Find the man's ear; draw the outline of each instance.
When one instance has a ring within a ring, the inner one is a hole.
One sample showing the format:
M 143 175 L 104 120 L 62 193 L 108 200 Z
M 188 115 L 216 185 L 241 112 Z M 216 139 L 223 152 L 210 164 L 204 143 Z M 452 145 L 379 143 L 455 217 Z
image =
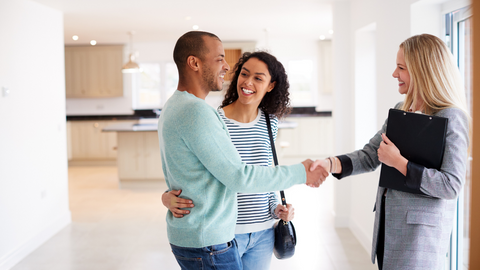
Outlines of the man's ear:
M 200 64 L 199 62 L 200 60 L 196 57 L 192 55 L 190 55 L 187 59 L 187 66 L 193 70 L 198 72 Z

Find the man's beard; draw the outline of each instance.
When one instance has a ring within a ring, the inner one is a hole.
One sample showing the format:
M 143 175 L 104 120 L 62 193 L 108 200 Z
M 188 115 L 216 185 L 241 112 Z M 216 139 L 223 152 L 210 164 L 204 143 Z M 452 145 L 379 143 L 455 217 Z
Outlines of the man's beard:
M 222 87 L 219 88 L 217 84 L 215 79 L 216 77 L 215 75 L 208 66 L 205 66 L 205 69 L 203 75 L 202 73 L 203 82 L 207 89 L 210 89 L 210 91 L 215 92 L 221 91 L 222 89 Z

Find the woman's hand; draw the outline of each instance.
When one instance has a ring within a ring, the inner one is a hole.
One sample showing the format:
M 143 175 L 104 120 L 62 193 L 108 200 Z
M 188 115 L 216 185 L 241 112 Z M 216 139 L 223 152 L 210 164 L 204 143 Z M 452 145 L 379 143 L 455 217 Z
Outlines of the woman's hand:
M 408 160 L 404 158 L 401 154 L 399 150 L 388 138 L 385 134 L 382 134 L 382 138 L 383 140 L 380 144 L 378 151 L 377 149 L 378 160 L 388 166 L 396 168 L 399 172 L 400 171 L 405 177 L 407 172 L 407 166 Z
M 310 167 L 310 171 L 314 171 L 318 166 L 322 166 L 327 172 L 330 172 L 331 167 L 330 162 L 329 160 L 325 159 L 318 159 L 314 161 Z
M 190 211 L 188 210 L 183 210 L 179 208 L 190 208 L 194 207 L 193 201 L 177 197 L 181 194 L 182 190 L 171 190 L 173 191 L 165 192 L 162 196 L 162 202 L 172 213 L 174 217 L 179 218 L 183 217 L 185 215 L 190 213 Z
M 286 207 L 281 204 L 278 204 L 276 209 L 275 210 L 275 215 L 279 217 L 281 219 L 285 221 L 289 221 L 293 220 L 294 216 L 294 209 L 292 205 L 288 203 Z

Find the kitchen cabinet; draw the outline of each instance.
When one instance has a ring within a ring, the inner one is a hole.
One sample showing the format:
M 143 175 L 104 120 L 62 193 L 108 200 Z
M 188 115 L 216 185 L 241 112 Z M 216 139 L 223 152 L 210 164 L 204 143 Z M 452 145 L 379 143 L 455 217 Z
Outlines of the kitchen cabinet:
M 118 155 L 117 164 L 120 181 L 125 180 L 149 180 L 164 179 L 163 171 L 162 171 L 160 151 L 157 131 L 149 131 L 125 132 L 117 131 L 118 147 Z
M 114 45 L 110 46 L 65 46 L 65 65 L 66 87 L 66 98 L 87 98 L 110 97 L 118 97 L 123 96 L 123 77 L 122 73 L 123 57 L 123 45 Z
M 242 54 L 242 50 L 240 49 L 225 49 L 225 60 L 228 64 L 230 67 L 231 71 L 233 71 L 235 65 L 238 61 L 240 57 Z M 231 72 L 227 72 L 227 73 L 225 76 L 225 81 L 231 81 L 233 76 L 233 73 Z
M 118 121 L 110 121 L 106 120 L 104 121 L 69 121 L 67 128 L 69 135 L 68 144 L 70 147 L 68 151 L 69 159 L 72 161 L 91 161 L 108 160 L 115 161 L 117 158 L 117 138 L 115 133 L 103 133 L 101 129 L 110 124 L 120 122 Z M 135 122 L 131 120 L 124 120 L 127 122 Z
M 334 147 L 331 141 L 334 141 L 333 130 L 333 121 L 332 117 L 287 117 L 284 121 L 297 123 L 296 127 L 292 129 L 279 129 L 276 141 L 276 147 L 280 165 L 288 165 L 297 163 L 309 158 L 313 160 L 327 157 L 333 155 Z

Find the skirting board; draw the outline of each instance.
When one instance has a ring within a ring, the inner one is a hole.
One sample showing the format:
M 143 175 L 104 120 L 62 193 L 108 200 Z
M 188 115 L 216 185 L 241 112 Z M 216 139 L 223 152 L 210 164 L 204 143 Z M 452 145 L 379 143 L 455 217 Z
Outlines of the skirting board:
M 356 238 L 369 254 L 371 253 L 372 239 L 372 238 L 368 236 L 365 232 L 356 221 L 352 219 L 351 221 L 350 219 L 350 229 Z
M 338 228 L 349 228 L 350 220 L 351 219 L 347 216 L 343 216 L 335 215 L 335 213 L 334 212 L 334 217 L 335 227 Z
M 33 251 L 39 247 L 61 230 L 66 226 L 71 223 L 71 212 L 67 211 L 62 215 L 53 223 L 38 234 L 22 245 L 14 250 L 13 250 L 1 258 L 0 259 L 0 270 L 9 270 L 30 254 Z

